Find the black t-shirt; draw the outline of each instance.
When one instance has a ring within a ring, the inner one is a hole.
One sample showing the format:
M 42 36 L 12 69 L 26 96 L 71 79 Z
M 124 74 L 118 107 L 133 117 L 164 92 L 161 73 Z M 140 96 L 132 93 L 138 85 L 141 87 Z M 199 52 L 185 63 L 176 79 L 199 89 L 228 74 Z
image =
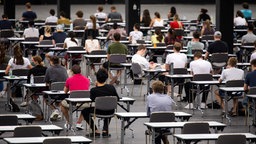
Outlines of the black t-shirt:
M 207 51 L 210 53 L 208 54 L 219 53 L 227 53 L 228 51 L 228 46 L 226 42 L 219 40 L 216 41 L 210 44 Z
M 0 30 L 5 29 L 12 29 L 12 23 L 10 21 L 6 20 L 1 20 L 0 23 Z
M 37 17 L 36 13 L 32 11 L 27 11 L 23 13 L 22 16 L 24 19 L 25 20 L 35 20 Z
M 27 80 L 28 84 L 30 81 L 30 75 L 34 74 L 32 75 L 36 76 L 41 76 L 45 75 L 47 68 L 43 66 L 39 65 L 36 65 L 36 66 L 29 70 Z
M 90 99 L 93 101 L 95 101 L 96 97 L 109 96 L 117 96 L 117 97 L 119 101 L 119 97 L 114 86 L 112 85 L 106 84 L 103 86 L 97 87 L 97 86 L 91 89 L 90 92 Z
M 200 14 L 198 17 L 198 21 L 201 22 L 202 21 L 206 21 L 207 19 L 211 21 L 211 19 L 209 15 L 207 14 Z

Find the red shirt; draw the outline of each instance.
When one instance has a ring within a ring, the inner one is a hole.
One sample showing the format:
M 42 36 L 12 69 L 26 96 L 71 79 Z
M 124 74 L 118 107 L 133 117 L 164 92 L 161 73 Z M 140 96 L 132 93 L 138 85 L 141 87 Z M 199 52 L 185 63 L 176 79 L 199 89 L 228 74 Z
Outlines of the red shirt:
M 66 80 L 66 84 L 64 85 L 70 90 L 68 91 L 81 90 L 89 90 L 90 84 L 90 83 L 89 79 L 84 76 L 80 74 L 74 74 L 74 75 Z
M 174 21 L 170 22 L 170 27 L 173 29 L 179 28 L 183 28 L 183 23 L 181 22 L 178 23 L 178 21 Z M 180 27 L 179 23 L 180 23 L 182 27 Z

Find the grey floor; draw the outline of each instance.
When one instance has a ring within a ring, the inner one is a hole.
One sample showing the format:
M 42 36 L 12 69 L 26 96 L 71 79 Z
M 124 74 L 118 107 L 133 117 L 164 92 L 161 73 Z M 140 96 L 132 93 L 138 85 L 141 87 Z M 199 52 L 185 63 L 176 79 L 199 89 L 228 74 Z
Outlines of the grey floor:
M 133 131 L 135 137 L 132 137 L 132 130 L 126 130 L 125 140 L 125 144 L 141 144 L 145 143 L 145 137 L 144 133 L 147 128 L 142 124 L 148 121 L 148 119 L 137 119 L 130 127 Z M 208 8 L 210 14 L 213 19 L 215 18 L 215 5 L 184 5 L 178 4 L 175 5 L 177 9 L 179 14 L 183 17 L 184 16 L 190 19 L 195 19 L 199 12 L 202 7 Z M 120 143 L 120 120 L 112 119 L 110 126 L 110 133 L 112 134 L 111 138 L 97 138 L 93 143 L 102 144 L 116 144 Z M 221 115 L 220 117 L 221 110 L 216 110 L 206 109 L 203 117 L 199 111 L 195 111 L 190 121 L 203 121 L 212 120 L 222 122 Z M 248 125 L 245 125 L 246 117 L 242 116 L 238 116 L 233 118 L 232 119 L 232 124 L 226 127 L 223 132 L 248 132 L 249 130 Z M 129 94 L 131 97 L 136 99 L 135 103 L 131 106 L 131 111 L 136 112 L 140 112 L 145 111 L 145 101 L 143 96 L 139 96 L 139 87 L 135 87 L 134 94 Z M 74 14 L 77 10 L 82 9 L 85 13 L 84 18 L 88 18 L 90 15 L 96 11 L 97 5 L 71 5 L 72 18 L 75 18 Z M 155 11 L 159 11 L 162 15 L 163 18 L 166 18 L 166 15 L 169 9 L 172 5 L 142 5 L 142 10 L 146 8 L 150 10 L 152 15 Z M 33 9 L 37 12 L 39 19 L 44 19 L 48 14 L 48 9 L 57 7 L 54 5 L 43 5 L 41 6 L 33 6 Z M 177 102 L 178 107 L 174 107 L 174 110 L 187 112 L 192 114 L 194 112 L 191 110 L 187 110 L 183 108 L 186 104 L 182 102 Z M 4 110 L 4 105 L 7 97 L 0 97 L 0 113 L 11 113 L 8 111 Z M 23 10 L 23 6 L 17 6 L 15 11 L 18 19 L 20 15 Z M 62 127 L 64 126 L 65 120 L 64 119 L 52 123 Z M 124 5 L 117 5 L 117 9 L 124 15 Z M 125 92 L 121 95 L 121 84 L 116 87 L 121 96 L 125 96 L 128 94 Z M 64 131 L 60 135 L 74 135 L 73 131 L 68 133 Z M 76 131 L 76 135 L 85 135 L 85 131 Z M 34 124 L 49 124 L 49 122 L 40 121 L 38 122 L 34 122 Z M 1 137 L 11 136 L 13 133 L 5 133 Z M 105 11 L 109 12 L 110 5 L 105 5 Z M 255 127 L 251 127 L 251 132 L 254 134 L 256 130 Z M 146 85 L 144 85 L 142 93 L 145 94 L 146 92 Z M 240 9 L 240 5 L 236 5 L 234 10 Z M 21 101 L 21 99 L 16 99 L 18 105 Z M 251 9 L 255 9 L 255 5 L 251 5 Z M 95 76 L 91 75 L 93 81 L 95 81 Z M 21 109 L 20 113 L 24 113 L 25 109 Z M 129 90 L 131 91 L 131 85 L 128 85 Z M 209 94 L 208 101 L 209 103 L 211 98 Z M 122 109 L 118 108 L 118 112 L 123 111 Z M 77 118 L 74 113 L 74 122 Z M 169 137 L 170 142 L 172 143 L 172 139 L 173 138 Z M 176 130 L 176 134 L 180 132 L 180 130 Z M 0 143 L 6 143 L 1 140 L 0 139 Z M 210 141 L 211 144 L 213 144 L 216 142 Z M 1 5 L 0 10 L 4 8 Z M 256 16 L 255 11 L 254 12 L 253 16 Z M 116 123 L 117 125 L 117 132 L 116 129 Z M 128 83 L 132 83 L 129 80 Z M 206 143 L 205 141 L 200 143 Z M 249 119 L 249 124 L 251 121 Z M 225 119 L 223 122 L 226 122 Z M 229 105 L 231 106 L 231 102 Z M 177 89 L 174 90 L 177 91 Z

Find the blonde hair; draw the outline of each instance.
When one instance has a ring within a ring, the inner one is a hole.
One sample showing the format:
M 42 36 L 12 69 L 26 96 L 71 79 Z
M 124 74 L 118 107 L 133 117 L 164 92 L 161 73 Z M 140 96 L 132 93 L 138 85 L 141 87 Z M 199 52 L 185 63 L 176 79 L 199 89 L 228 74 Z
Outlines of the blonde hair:
M 175 14 L 173 18 L 174 21 L 179 21 L 179 17 L 178 14 Z
M 51 27 L 50 26 L 46 26 L 44 30 L 46 32 L 51 33 Z

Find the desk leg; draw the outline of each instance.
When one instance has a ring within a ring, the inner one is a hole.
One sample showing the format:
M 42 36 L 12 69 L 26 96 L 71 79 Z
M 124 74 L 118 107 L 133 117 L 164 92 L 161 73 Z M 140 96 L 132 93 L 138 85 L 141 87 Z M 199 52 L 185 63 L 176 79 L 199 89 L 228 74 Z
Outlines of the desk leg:
M 231 124 L 231 119 L 228 114 L 228 101 L 227 92 L 225 92 L 224 100 L 225 108 L 225 117 L 228 121 L 229 124 Z
M 11 85 L 10 81 L 8 81 L 7 86 L 7 99 L 5 109 L 6 111 L 9 107 L 10 100 L 11 94 Z
M 147 86 L 147 94 L 151 93 L 150 92 L 150 84 L 151 76 L 152 76 L 151 72 L 149 72 Z
M 125 121 L 123 117 L 121 120 L 121 144 L 124 144 L 124 139 L 125 127 L 124 129 L 125 125 Z
M 174 98 L 174 80 L 175 79 L 171 78 L 171 96 L 173 100 Z
M 152 128 L 152 144 L 155 144 L 155 128 Z
M 72 67 L 72 55 L 71 53 L 69 58 L 70 60 L 69 65 L 69 69 L 73 68 Z
M 255 112 L 256 112 L 255 105 L 255 99 L 254 98 L 252 99 L 253 103 L 253 109 L 254 111 L 252 115 L 253 117 L 253 124 L 251 125 L 255 126 L 255 115 L 256 117 Z M 248 112 L 249 114 L 250 109 L 250 107 Z
M 131 103 L 127 102 L 127 112 L 130 112 L 130 104 Z

